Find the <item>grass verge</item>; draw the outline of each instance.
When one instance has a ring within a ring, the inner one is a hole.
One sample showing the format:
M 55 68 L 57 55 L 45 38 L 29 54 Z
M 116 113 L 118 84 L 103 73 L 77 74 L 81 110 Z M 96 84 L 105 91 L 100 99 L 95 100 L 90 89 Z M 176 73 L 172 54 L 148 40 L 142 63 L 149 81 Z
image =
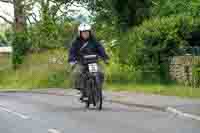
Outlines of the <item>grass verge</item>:
M 126 91 L 139 93 L 152 94 L 156 94 L 168 96 L 176 96 L 183 97 L 196 98 L 200 98 L 200 88 L 194 88 L 187 86 L 180 85 L 174 84 L 167 84 L 151 83 L 153 84 L 147 83 L 142 84 L 130 83 L 109 83 L 105 85 L 105 87 L 112 91 Z
M 0 91 L 23 91 L 35 89 L 52 88 L 69 88 L 70 80 L 70 70 L 67 64 L 66 50 L 62 49 L 55 50 L 51 50 L 38 53 L 29 54 L 25 59 L 24 63 L 22 65 L 18 70 L 14 71 L 9 67 L 5 69 L 0 70 Z M 126 83 L 122 82 L 108 83 L 104 86 L 109 90 L 116 91 L 126 91 L 144 93 L 149 94 L 157 94 L 171 96 L 175 96 L 195 98 L 200 98 L 200 88 L 195 88 L 174 84 L 168 84 L 168 85 L 156 83 L 149 84 L 145 83 L 144 84 L 140 83 L 135 84 L 130 82 Z M 5 56 L 5 58 L 1 57 L 0 66 L 6 66 L 9 64 L 8 57 L 9 56 Z M 108 71 L 111 72 L 113 71 Z
M 12 67 L 9 67 L 5 69 L 0 70 L 0 90 L 9 90 L 15 88 L 20 88 L 18 89 L 14 89 L 15 90 L 19 90 L 39 88 L 56 88 L 54 87 L 61 88 L 69 88 L 69 74 L 67 71 L 66 51 L 62 49 L 58 49 L 60 50 L 51 50 L 39 53 L 36 53 L 30 54 L 26 57 L 24 62 L 19 69 L 15 71 L 10 68 Z

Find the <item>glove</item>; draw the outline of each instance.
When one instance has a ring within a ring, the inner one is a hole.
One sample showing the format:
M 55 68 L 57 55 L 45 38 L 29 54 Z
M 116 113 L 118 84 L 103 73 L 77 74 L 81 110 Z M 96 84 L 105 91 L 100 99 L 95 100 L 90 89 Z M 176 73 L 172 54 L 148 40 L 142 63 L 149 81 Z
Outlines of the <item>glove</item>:
M 77 62 L 71 62 L 69 63 L 72 68 L 76 65 Z
M 109 63 L 109 61 L 108 60 L 104 60 L 104 63 L 108 65 Z

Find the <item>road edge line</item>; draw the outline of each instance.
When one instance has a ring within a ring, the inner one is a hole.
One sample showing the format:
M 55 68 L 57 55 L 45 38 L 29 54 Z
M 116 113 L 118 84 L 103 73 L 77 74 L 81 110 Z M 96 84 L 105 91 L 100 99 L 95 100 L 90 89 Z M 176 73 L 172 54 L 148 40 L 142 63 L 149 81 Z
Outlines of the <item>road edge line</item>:
M 29 119 L 31 118 L 25 115 L 12 110 L 7 108 L 2 105 L 0 105 L 0 110 L 2 110 L 6 112 L 10 113 L 23 119 Z
M 106 100 L 106 99 L 104 100 L 108 102 L 120 104 L 128 106 L 132 106 L 140 108 L 143 108 L 155 110 L 165 112 L 165 108 L 164 107 L 149 105 L 140 104 L 125 102 L 117 100 Z
M 176 109 L 176 108 L 171 107 L 167 107 L 166 110 L 166 112 L 169 112 L 183 117 L 188 118 L 195 120 L 200 121 L 200 116 L 191 114 L 189 113 L 185 113 L 181 111 Z
M 141 108 L 145 108 L 154 110 L 158 110 L 159 111 L 172 113 L 186 118 L 190 118 L 191 119 L 200 121 L 200 116 L 194 115 L 189 113 L 185 113 L 181 111 L 176 109 L 177 108 L 169 107 L 164 107 L 149 105 L 140 104 L 125 102 L 117 100 L 110 99 L 106 99 L 105 97 L 105 101 L 108 102 L 120 104 L 128 106 L 133 106 Z M 50 95 L 61 96 L 71 96 L 75 97 L 73 96 L 77 97 L 77 96 L 69 94 L 65 95 L 67 94 L 53 93 L 55 92 L 51 93 L 53 92 L 43 92 L 35 91 L 31 91 L 32 92 L 30 93 L 44 94 Z M 27 93 L 27 92 L 29 93 L 30 91 L 28 92 L 29 91 L 23 91 L 22 93 Z M 11 92 L 13 91 L 8 91 Z

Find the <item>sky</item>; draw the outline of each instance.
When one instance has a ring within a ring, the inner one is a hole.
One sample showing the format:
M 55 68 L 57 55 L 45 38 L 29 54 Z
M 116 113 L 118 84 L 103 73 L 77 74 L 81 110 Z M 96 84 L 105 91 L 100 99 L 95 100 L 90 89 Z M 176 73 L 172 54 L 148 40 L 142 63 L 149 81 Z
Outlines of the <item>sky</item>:
M 13 6 L 12 4 L 8 4 L 6 3 L 0 2 L 0 15 L 5 16 L 8 20 L 12 21 L 14 16 L 14 11 Z M 90 15 L 89 10 L 88 12 L 85 8 L 81 7 L 74 6 L 70 6 L 70 10 L 76 10 L 76 13 L 74 14 L 68 14 L 73 17 L 78 17 L 76 16 L 82 15 L 86 17 L 86 18 Z M 38 8 L 36 5 L 33 10 L 33 11 L 35 14 L 39 14 L 38 12 Z M 4 23 L 4 22 L 0 17 L 0 23 Z
M 6 16 L 7 19 L 11 21 L 12 21 L 13 15 L 14 17 L 13 12 L 14 12 L 13 5 L 11 4 L 6 4 L 2 2 L 0 2 L 0 15 L 5 16 Z M 0 23 L 3 23 L 4 22 L 1 18 L 0 21 Z

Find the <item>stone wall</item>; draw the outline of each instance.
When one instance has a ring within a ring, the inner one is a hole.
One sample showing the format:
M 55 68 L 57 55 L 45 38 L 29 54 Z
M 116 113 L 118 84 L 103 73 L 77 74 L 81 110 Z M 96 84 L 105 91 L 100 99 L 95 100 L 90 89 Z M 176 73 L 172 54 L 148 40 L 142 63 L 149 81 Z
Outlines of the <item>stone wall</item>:
M 193 78 L 192 71 L 194 65 L 200 64 L 200 56 L 176 56 L 171 59 L 169 67 L 169 71 L 171 79 L 177 81 L 179 83 L 187 85 L 192 83 Z

